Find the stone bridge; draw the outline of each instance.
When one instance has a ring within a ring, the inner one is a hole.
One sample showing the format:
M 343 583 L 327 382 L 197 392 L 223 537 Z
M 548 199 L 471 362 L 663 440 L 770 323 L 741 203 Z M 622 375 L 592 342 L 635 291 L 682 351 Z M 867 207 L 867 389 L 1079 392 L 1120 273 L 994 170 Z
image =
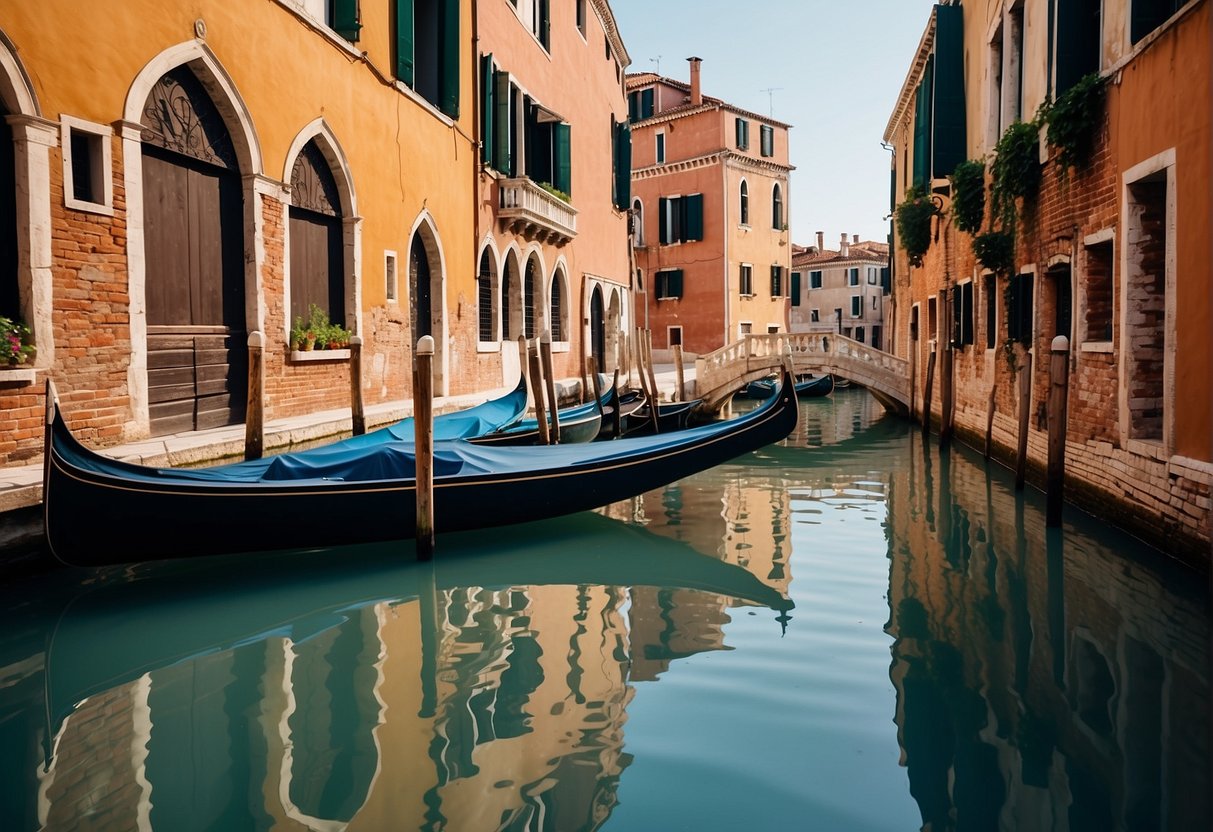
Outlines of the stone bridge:
M 776 333 L 747 335 L 741 340 L 696 358 L 696 396 L 704 399 L 704 409 L 717 410 L 727 402 L 730 396 L 751 381 L 766 377 L 781 367 L 785 353 L 790 354 L 796 374 L 829 374 L 864 385 L 887 410 L 908 413 L 910 385 L 908 361 L 846 337 L 832 333 Z

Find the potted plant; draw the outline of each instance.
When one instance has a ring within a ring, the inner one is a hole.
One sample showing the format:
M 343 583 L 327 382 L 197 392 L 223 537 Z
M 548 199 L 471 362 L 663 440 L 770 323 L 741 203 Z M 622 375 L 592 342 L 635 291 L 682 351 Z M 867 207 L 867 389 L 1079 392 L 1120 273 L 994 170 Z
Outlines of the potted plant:
M 36 350 L 32 341 L 30 329 L 24 323 L 0 316 L 0 366 L 7 365 L 21 365 L 32 361 Z
M 349 345 L 350 332 L 340 325 L 331 322 L 328 313 L 315 304 L 311 304 L 309 308 L 309 324 L 304 333 L 305 339 L 310 335 L 315 349 L 342 349 Z

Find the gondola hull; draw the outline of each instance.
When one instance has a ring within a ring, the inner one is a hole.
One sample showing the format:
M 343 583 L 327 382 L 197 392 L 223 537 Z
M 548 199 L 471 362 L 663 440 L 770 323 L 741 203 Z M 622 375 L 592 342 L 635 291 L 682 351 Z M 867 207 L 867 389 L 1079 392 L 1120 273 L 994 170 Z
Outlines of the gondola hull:
M 415 537 L 417 485 L 410 470 L 411 444 L 377 451 L 370 464 L 398 466 L 392 476 L 330 478 L 319 465 L 311 476 L 247 481 L 225 479 L 223 469 L 197 472 L 147 468 L 105 458 L 86 449 L 72 437 L 57 406 L 49 419 L 44 501 L 45 528 L 50 549 L 61 562 L 86 566 L 203 555 L 331 546 Z M 776 396 L 744 417 L 661 436 L 579 445 L 518 448 L 483 448 L 461 440 L 435 443 L 434 496 L 435 530 L 441 533 L 540 520 L 594 508 L 642 493 L 783 439 L 794 429 L 797 417 L 796 397 L 788 375 Z

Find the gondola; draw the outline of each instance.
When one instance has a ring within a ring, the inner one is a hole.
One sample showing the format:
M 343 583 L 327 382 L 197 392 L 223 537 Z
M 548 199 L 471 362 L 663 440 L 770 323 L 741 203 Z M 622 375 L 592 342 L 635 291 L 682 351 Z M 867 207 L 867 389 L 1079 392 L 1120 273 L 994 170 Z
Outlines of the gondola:
M 829 395 L 834 389 L 833 375 L 828 374 L 818 377 L 810 376 L 798 377 L 795 384 L 796 394 L 801 398 L 819 397 Z M 772 378 L 765 378 L 750 382 L 740 391 L 734 394 L 736 398 L 764 399 L 774 394 L 777 386 L 776 379 Z
M 692 412 L 702 403 L 702 398 L 686 402 L 675 402 L 659 403 L 657 410 L 657 433 L 662 434 L 685 429 L 689 423 Z M 637 436 L 650 435 L 654 432 L 651 412 L 647 404 L 631 414 L 626 419 L 624 433 L 628 436 Z
M 343 545 L 414 537 L 417 487 L 413 444 L 397 442 L 359 448 L 329 447 L 204 469 L 157 469 L 114 460 L 86 449 L 71 435 L 53 389 L 48 385 L 43 512 L 48 548 L 61 562 L 85 566 L 204 555 Z M 670 434 L 575 445 L 494 448 L 459 440 L 434 442 L 434 529 L 441 533 L 541 520 L 602 506 L 661 486 L 785 438 L 797 424 L 797 405 L 791 377 L 787 371 L 778 393 L 746 415 Z
M 559 410 L 560 444 L 576 444 L 593 441 L 598 436 L 602 426 L 604 407 L 614 392 L 609 388 L 598 400 Z M 536 445 L 541 443 L 542 436 L 537 418 L 527 418 L 498 430 L 467 437 L 478 444 L 507 446 Z

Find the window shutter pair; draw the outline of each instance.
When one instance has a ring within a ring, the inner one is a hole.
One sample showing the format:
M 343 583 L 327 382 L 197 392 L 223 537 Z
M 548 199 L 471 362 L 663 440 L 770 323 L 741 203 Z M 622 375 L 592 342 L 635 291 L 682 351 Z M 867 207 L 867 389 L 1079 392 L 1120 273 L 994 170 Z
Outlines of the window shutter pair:
M 361 27 L 359 11 L 359 0 L 333 0 L 332 7 L 332 28 L 340 35 L 347 40 L 354 42 L 358 41 Z
M 682 298 L 683 294 L 683 271 L 679 269 L 658 272 L 656 290 L 658 299 Z
M 688 241 L 699 241 L 703 239 L 703 194 L 693 194 L 683 197 L 659 198 L 659 240 L 662 245 Z
M 439 24 L 439 44 L 434 46 L 440 51 L 438 63 L 440 72 L 438 102 L 433 102 L 443 112 L 452 118 L 459 117 L 460 0 L 441 0 Z M 416 41 L 414 0 L 395 0 L 395 74 L 397 79 L 410 87 L 415 87 Z
M 735 119 L 736 139 L 736 145 L 738 149 L 743 150 L 748 149 L 748 120 L 739 117 Z

